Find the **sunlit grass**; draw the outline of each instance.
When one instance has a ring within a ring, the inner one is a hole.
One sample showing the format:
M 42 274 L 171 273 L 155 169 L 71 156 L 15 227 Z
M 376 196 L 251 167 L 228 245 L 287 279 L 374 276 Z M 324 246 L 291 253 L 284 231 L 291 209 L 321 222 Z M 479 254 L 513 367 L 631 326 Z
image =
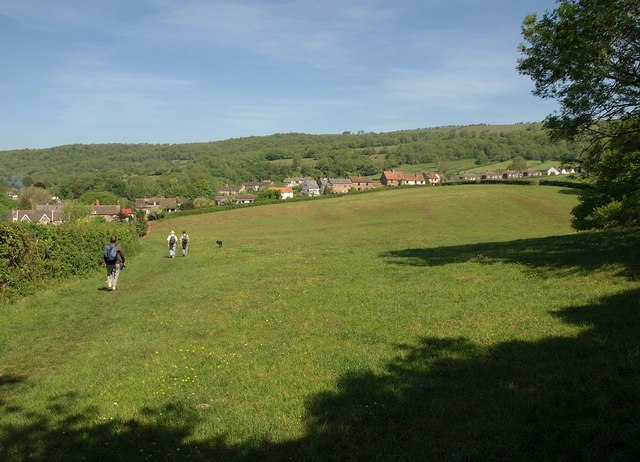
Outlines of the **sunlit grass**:
M 569 212 L 577 197 L 559 188 L 494 186 L 452 188 L 416 188 L 321 201 L 274 205 L 162 221 L 143 239 L 143 252 L 128 263 L 116 293 L 103 291 L 103 273 L 71 282 L 2 308 L 0 349 L 2 394 L 0 454 L 8 460 L 28 460 L 29 444 L 54 455 L 51 460 L 97 459 L 99 454 L 130 456 L 135 446 L 137 460 L 168 460 L 178 449 L 187 459 L 205 460 L 212 455 L 239 460 L 288 458 L 318 460 L 374 457 L 387 460 L 400 453 L 407 461 L 427 448 L 447 454 L 478 454 L 478 448 L 487 446 L 495 455 L 506 454 L 502 441 L 472 443 L 481 420 L 493 412 L 509 421 L 508 409 L 491 409 L 502 385 L 518 394 L 527 385 L 507 371 L 529 361 L 536 365 L 542 354 L 535 350 L 515 355 L 513 348 L 583 338 L 601 340 L 589 322 L 566 322 L 564 313 L 640 287 L 618 255 L 599 254 L 600 262 L 575 252 L 578 246 L 598 247 L 596 234 L 587 241 L 571 231 Z M 434 443 L 426 433 L 423 444 L 410 432 L 399 439 L 387 432 L 397 424 L 425 429 L 448 424 L 459 431 Z M 169 230 L 187 230 L 193 240 L 188 258 L 167 259 L 166 238 Z M 492 377 L 483 396 L 473 391 L 483 377 L 478 361 L 492 361 L 494 369 L 504 368 L 504 382 Z M 432 417 L 396 414 L 412 391 L 418 390 L 417 406 Z M 437 410 L 451 407 L 441 386 L 457 391 L 460 401 L 449 420 Z M 464 403 L 474 400 L 477 414 L 464 424 Z M 52 442 L 62 431 L 75 436 L 57 448 Z M 515 433 L 512 449 L 524 445 L 522 433 Z M 340 439 L 336 453 L 323 440 Z M 465 362 L 470 365 L 466 373 L 453 374 Z

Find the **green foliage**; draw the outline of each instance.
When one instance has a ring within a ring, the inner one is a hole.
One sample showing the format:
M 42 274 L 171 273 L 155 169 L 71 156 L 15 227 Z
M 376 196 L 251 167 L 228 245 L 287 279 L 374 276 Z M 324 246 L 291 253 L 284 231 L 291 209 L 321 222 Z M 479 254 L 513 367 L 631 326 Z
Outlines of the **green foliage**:
M 526 42 L 520 48 L 523 58 L 519 60 L 518 68 L 520 72 L 531 77 L 535 84 L 534 94 L 547 99 L 554 99 L 560 103 L 560 111 L 547 117 L 545 124 L 554 139 L 574 140 L 579 139 L 588 142 L 589 148 L 585 150 L 582 161 L 593 183 L 594 192 L 584 196 L 574 213 L 574 224 L 578 229 L 633 225 L 640 222 L 640 209 L 638 205 L 640 164 L 640 70 L 638 64 L 638 50 L 640 46 L 640 28 L 637 21 L 640 16 L 640 4 L 635 0 L 560 0 L 556 9 L 546 13 L 540 18 L 534 15 L 528 16 L 523 23 L 523 36 Z
M 0 197 L 0 221 L 7 220 L 11 218 L 11 211 L 17 207 L 17 203 L 11 199 L 6 196 L 2 194 Z
M 508 168 L 508 169 L 518 171 L 523 171 L 527 169 L 528 168 L 527 161 L 521 156 L 516 156 L 512 161 L 512 162 Z
M 476 158 L 475 165 L 484 165 L 490 162 L 485 152 L 480 152 Z
M 164 218 L 167 216 L 167 212 L 165 210 L 156 207 L 148 211 L 147 216 L 146 214 L 147 220 L 152 221 L 159 220 Z
M 558 179 L 539 179 L 538 182 L 539 185 L 552 186 L 572 188 L 574 189 L 589 190 L 593 189 L 591 184 L 579 181 L 573 181 Z
M 180 206 L 181 211 L 182 210 L 190 210 L 195 209 L 195 205 L 193 200 L 184 200 Z
M 637 226 L 640 222 L 640 155 L 640 133 L 629 130 L 612 139 L 601 140 L 593 144 L 587 162 L 593 189 L 590 193 L 582 196 L 579 204 L 574 210 L 575 219 L 574 224 L 577 229 L 606 228 L 618 226 Z M 627 121 L 623 124 L 628 127 L 640 125 L 631 121 Z
M 147 218 L 146 211 L 141 209 L 135 211 L 134 216 L 134 224 L 136 228 L 136 231 L 139 237 L 145 236 L 148 231 L 149 223 Z
M 75 199 L 90 191 L 89 198 L 97 191 L 109 193 L 113 197 L 130 199 L 156 196 L 173 197 L 179 196 L 184 199 L 213 198 L 221 186 L 268 178 L 280 183 L 286 176 L 338 177 L 353 175 L 376 176 L 383 170 L 403 165 L 415 166 L 424 163 L 447 161 L 451 165 L 459 159 L 476 159 L 481 153 L 490 161 L 504 161 L 520 155 L 527 160 L 573 158 L 578 152 L 575 145 L 562 141 L 551 143 L 539 123 L 498 126 L 482 125 L 408 130 L 389 133 L 368 133 L 337 135 L 278 134 L 262 137 L 252 137 L 207 143 L 197 143 L 178 145 L 116 144 L 94 145 L 69 145 L 46 149 L 8 151 L 0 152 L 0 178 L 22 186 L 21 178 L 28 177 L 45 182 L 54 194 L 64 199 Z
M 528 16 L 523 23 L 522 33 L 526 43 L 519 47 L 523 56 L 517 65 L 520 72 L 531 77 L 535 84 L 534 94 L 543 98 L 557 100 L 560 104 L 560 113 L 550 115 L 545 122 L 558 139 L 571 139 L 584 133 L 593 134 L 593 125 L 602 121 L 636 119 L 640 113 L 640 106 L 636 103 L 640 97 L 638 58 L 638 47 L 640 43 L 640 30 L 638 23 L 640 4 L 635 0 L 560 0 L 555 10 L 545 13 L 540 19 L 535 15 Z M 613 127 L 599 127 L 605 132 Z
M 622 200 L 614 199 L 611 195 L 594 188 L 580 196 L 580 203 L 573 209 L 573 225 L 577 230 L 596 229 L 602 229 L 631 226 L 640 226 L 640 191 L 630 195 L 626 195 Z
M 81 195 L 77 200 L 78 203 L 90 205 L 96 204 L 96 201 L 103 205 L 115 205 L 119 201 L 118 197 L 113 192 L 105 191 L 88 191 Z
M 63 212 L 62 211 L 63 217 L 62 221 L 66 224 L 73 224 L 85 219 L 89 215 L 91 211 L 91 207 L 89 205 L 75 201 L 66 201 L 64 205 Z
M 29 199 L 23 197 L 18 200 L 17 204 L 17 208 L 21 210 L 29 210 L 33 207 Z
M 20 189 L 20 198 L 24 201 L 28 201 L 31 206 L 26 208 L 28 209 L 36 205 L 48 204 L 51 200 L 51 196 L 47 190 L 38 187 L 32 186 L 28 186 Z
M 257 200 L 269 200 L 276 201 L 281 199 L 281 192 L 278 190 L 274 190 L 266 189 L 260 191 L 257 196 Z
M 86 273 L 98 267 L 102 261 L 102 250 L 112 234 L 118 236 L 118 242 L 126 253 L 134 254 L 138 249 L 137 234 L 133 226 L 122 224 L 93 224 L 50 226 L 20 223 L 0 223 L 0 299 L 10 299 L 17 295 L 29 293 L 33 288 L 52 280 L 58 280 Z

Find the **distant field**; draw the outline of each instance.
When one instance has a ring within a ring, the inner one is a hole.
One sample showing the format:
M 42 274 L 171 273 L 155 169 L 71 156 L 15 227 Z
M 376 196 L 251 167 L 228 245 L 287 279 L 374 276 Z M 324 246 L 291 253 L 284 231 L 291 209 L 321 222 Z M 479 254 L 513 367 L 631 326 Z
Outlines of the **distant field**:
M 498 170 L 503 171 L 509 168 L 513 161 L 509 160 L 510 161 L 492 163 L 478 166 L 474 163 L 473 167 L 467 169 L 466 171 L 478 173 L 482 173 L 488 171 L 496 171 Z M 543 162 L 530 160 L 531 161 L 527 161 L 527 167 L 546 172 L 549 168 L 553 166 L 557 168 L 560 167 L 561 163 L 560 161 L 547 161 Z
M 488 171 L 504 171 L 511 165 L 512 161 L 495 162 L 477 166 L 474 159 L 462 159 L 460 160 L 451 160 L 447 161 L 447 170 L 451 172 L 461 172 L 482 173 Z M 425 171 L 438 171 L 438 167 L 437 163 L 425 163 L 421 164 L 405 164 L 395 167 L 394 170 L 409 173 L 421 173 Z M 559 167 L 561 161 L 547 161 L 543 162 L 537 161 L 527 161 L 527 167 L 545 171 L 552 166 Z M 381 176 L 384 162 L 384 155 L 375 155 L 371 157 L 374 162 L 381 170 L 379 174 L 371 176 L 374 180 L 378 180 Z M 279 159 L 281 160 L 270 161 L 278 165 L 290 166 L 292 163 L 292 159 Z M 314 159 L 302 159 L 302 165 L 314 165 Z
M 0 461 L 160 460 L 233 461 L 332 460 L 632 460 L 639 454 L 640 327 L 639 230 L 576 234 L 570 227 L 570 210 L 577 202 L 576 191 L 549 186 L 470 185 L 393 190 L 316 201 L 271 205 L 160 221 L 143 240 L 143 252 L 127 263 L 117 292 L 105 292 L 102 271 L 0 308 Z M 167 259 L 166 236 L 170 230 L 188 230 L 193 242 L 188 258 Z

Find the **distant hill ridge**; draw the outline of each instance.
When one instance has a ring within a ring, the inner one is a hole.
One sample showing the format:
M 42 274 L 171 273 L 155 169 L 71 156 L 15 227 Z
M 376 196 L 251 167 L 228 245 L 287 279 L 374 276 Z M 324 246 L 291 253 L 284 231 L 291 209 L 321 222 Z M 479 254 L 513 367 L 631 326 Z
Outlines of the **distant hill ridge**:
M 89 190 L 105 190 L 128 198 L 156 195 L 191 197 L 211 196 L 222 185 L 269 178 L 277 182 L 291 175 L 338 177 L 349 175 L 373 175 L 400 165 L 443 162 L 461 159 L 476 159 L 480 162 L 504 161 L 520 156 L 530 160 L 571 159 L 578 154 L 578 146 L 563 142 L 551 143 L 540 122 L 508 125 L 479 125 L 439 127 L 380 133 L 350 133 L 321 135 L 294 133 L 247 137 L 220 141 L 178 144 L 75 144 L 42 149 L 0 151 L 0 178 L 11 187 L 41 182 L 62 198 L 74 198 Z

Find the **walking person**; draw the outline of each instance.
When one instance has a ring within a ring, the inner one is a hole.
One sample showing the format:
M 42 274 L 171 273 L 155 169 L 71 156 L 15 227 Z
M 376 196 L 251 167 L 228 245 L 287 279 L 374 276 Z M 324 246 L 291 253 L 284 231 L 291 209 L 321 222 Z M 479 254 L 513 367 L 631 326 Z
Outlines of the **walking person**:
M 189 244 L 190 243 L 189 236 L 186 231 L 183 231 L 181 238 L 182 250 L 182 256 L 184 257 L 188 254 L 188 250 Z
M 168 246 L 169 250 L 169 254 L 170 258 L 174 258 L 176 254 L 177 240 L 177 238 L 174 231 L 172 230 L 168 236 L 167 239 Z
M 104 248 L 103 257 L 104 265 L 106 266 L 107 274 L 107 290 L 112 291 L 117 290 L 117 286 L 120 270 L 124 268 L 125 256 L 121 248 L 117 243 L 117 237 L 114 235 L 110 235 L 110 243 Z

